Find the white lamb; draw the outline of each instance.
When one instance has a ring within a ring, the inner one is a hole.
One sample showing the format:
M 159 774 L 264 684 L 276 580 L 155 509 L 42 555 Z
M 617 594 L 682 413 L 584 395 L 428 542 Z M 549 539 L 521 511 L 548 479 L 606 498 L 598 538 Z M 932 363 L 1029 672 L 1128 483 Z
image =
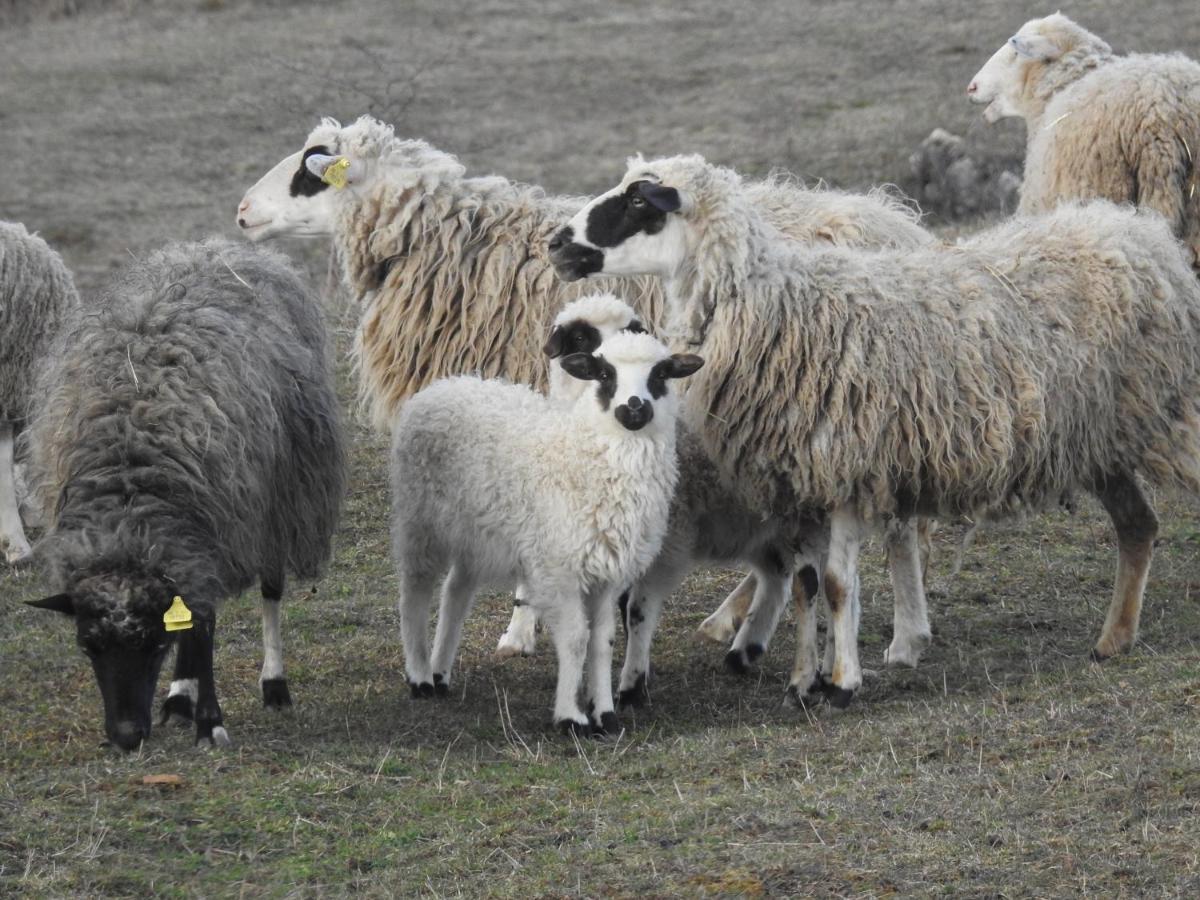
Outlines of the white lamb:
M 638 578 L 659 551 L 677 475 L 675 432 L 677 401 L 668 380 L 689 376 L 703 364 L 698 356 L 671 353 L 650 335 L 621 333 L 604 342 L 595 354 L 570 354 L 560 362 L 566 373 L 592 384 L 568 410 L 526 387 L 464 376 L 439 381 L 408 400 L 394 423 L 391 471 L 393 494 L 393 554 L 401 585 L 401 624 L 408 680 L 417 698 L 447 692 L 463 621 L 480 584 L 526 585 L 530 602 L 551 627 L 560 664 L 553 718 L 557 727 L 577 733 L 609 733 L 618 727 L 610 686 L 615 593 Z M 427 628 L 433 588 L 446 572 L 431 659 Z M 578 702 L 587 656 L 589 717 Z

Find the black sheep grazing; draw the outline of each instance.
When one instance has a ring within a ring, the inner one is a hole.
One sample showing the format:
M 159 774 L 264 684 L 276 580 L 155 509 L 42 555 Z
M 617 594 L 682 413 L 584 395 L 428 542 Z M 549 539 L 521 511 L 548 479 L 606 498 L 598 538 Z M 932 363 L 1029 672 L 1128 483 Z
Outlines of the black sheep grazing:
M 327 561 L 344 491 L 345 461 L 339 410 L 331 376 L 321 312 L 313 295 L 281 255 L 225 240 L 171 244 L 132 267 L 101 297 L 67 322 L 37 388 L 42 406 L 27 435 L 36 487 L 50 526 L 36 553 L 58 593 L 32 604 L 75 616 L 78 643 L 91 661 L 104 699 L 106 734 L 125 751 L 136 748 L 149 734 L 154 687 L 168 648 L 178 639 L 175 677 L 162 716 L 175 713 L 195 719 L 197 741 L 228 743 L 213 679 L 213 640 L 218 602 L 261 582 L 265 656 L 261 691 L 268 707 L 291 704 L 283 669 L 278 607 L 286 574 L 316 577 Z M 192 618 L 179 630 L 166 630 L 164 616 L 177 596 Z

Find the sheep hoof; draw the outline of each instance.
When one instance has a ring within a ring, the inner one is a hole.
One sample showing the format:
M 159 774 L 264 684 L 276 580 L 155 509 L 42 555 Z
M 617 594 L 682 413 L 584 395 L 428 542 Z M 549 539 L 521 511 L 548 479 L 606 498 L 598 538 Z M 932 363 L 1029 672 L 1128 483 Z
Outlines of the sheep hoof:
M 854 689 L 848 689 L 840 687 L 830 682 L 824 682 L 821 688 L 828 703 L 835 708 L 840 709 L 846 709 L 850 704 L 855 693 Z
M 232 743 L 227 730 L 220 724 L 209 723 L 199 725 L 197 730 L 196 745 L 206 749 L 231 747 Z
M 449 682 L 448 677 L 435 673 L 433 687 L 435 697 L 443 698 L 449 696 Z
M 181 726 L 191 724 L 194 717 L 192 698 L 186 694 L 175 694 L 167 697 L 163 703 L 160 714 L 159 725 L 164 725 L 170 720 Z
M 560 719 L 555 722 L 555 728 L 561 733 L 565 735 L 573 735 L 578 738 L 589 738 L 592 733 L 592 727 L 589 721 L 579 722 L 569 719 Z
M 726 619 L 710 617 L 701 624 L 695 633 L 696 639 L 714 642 L 720 644 L 726 644 L 735 636 L 740 623 Z
M 280 710 L 291 707 L 293 704 L 286 679 L 281 677 L 274 679 L 264 679 L 261 684 L 263 702 L 265 709 Z
M 409 685 L 413 699 L 423 699 L 433 697 L 435 693 L 433 684 L 428 682 L 423 682 L 419 683 L 410 681 Z
M 601 714 L 598 720 L 593 718 L 591 722 L 592 737 L 601 737 L 614 738 L 620 734 L 622 730 L 620 724 L 619 719 L 615 711 L 608 711 Z
M 28 543 L 22 542 L 19 543 L 9 540 L 5 552 L 5 559 L 8 565 L 13 568 L 22 567 L 31 562 L 33 556 L 31 547 Z
M 749 674 L 751 667 L 751 661 L 748 657 L 748 647 L 746 650 L 738 649 L 732 649 L 727 652 L 724 658 L 725 667 L 732 673 L 738 675 L 744 675 Z
M 649 698 L 647 681 L 645 673 L 640 673 L 632 687 L 620 690 L 618 694 L 618 706 L 622 708 L 640 708 L 644 706 Z
M 793 683 L 788 686 L 785 697 L 785 706 L 803 710 L 811 709 L 824 700 L 826 684 L 823 674 L 819 671 L 814 674 L 811 682 L 802 692 L 797 683 Z

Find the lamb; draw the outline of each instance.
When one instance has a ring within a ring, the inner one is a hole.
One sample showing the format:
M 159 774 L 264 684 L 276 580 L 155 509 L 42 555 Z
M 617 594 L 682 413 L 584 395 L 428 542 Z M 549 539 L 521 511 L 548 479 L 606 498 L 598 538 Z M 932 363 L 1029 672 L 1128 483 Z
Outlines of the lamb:
M 555 239 L 552 257 L 563 278 L 658 273 L 665 279 L 670 328 L 709 363 L 686 393 L 684 419 L 751 508 L 786 518 L 815 508 L 829 511 L 831 534 L 823 585 L 832 614 L 835 651 L 828 693 L 835 705 L 848 704 L 862 680 L 857 655 L 858 584 L 856 560 L 862 534 L 887 519 L 1043 508 L 1073 489 L 1095 493 L 1114 521 L 1119 549 L 1114 595 L 1094 654 L 1103 659 L 1133 644 L 1158 521 L 1137 479 L 1200 490 L 1200 359 L 1194 351 L 1200 332 L 1200 285 L 1163 218 L 1098 201 L 1008 222 L 955 247 L 907 251 L 815 250 L 780 240 L 747 197 L 740 177 L 695 155 L 632 164 L 621 185 L 589 203 Z M 639 226 L 612 233 L 620 209 L 639 209 Z
M 19 223 L 0 222 L 0 402 L 0 547 L 8 564 L 15 565 L 30 559 L 31 549 L 23 529 L 20 508 L 20 479 L 15 462 L 14 440 L 23 424 L 35 408 L 33 387 L 36 366 L 46 355 L 49 346 L 63 319 L 79 306 L 79 298 L 70 273 L 59 256 L 39 237 L 30 233 Z
M 1134 54 L 1116 57 L 1107 43 L 1062 14 L 1029 21 L 995 53 L 970 82 L 966 95 L 976 104 L 988 104 L 982 115 L 990 123 L 1004 117 L 1023 117 L 1028 125 L 1024 183 L 1019 212 L 1041 212 L 1065 201 L 1099 198 L 1145 206 L 1161 213 L 1200 263 L 1200 177 L 1193 154 L 1200 151 L 1200 65 L 1180 54 Z
M 195 720 L 197 743 L 229 744 L 213 680 L 213 645 L 218 602 L 261 582 L 264 648 L 261 687 L 264 704 L 273 709 L 292 704 L 283 665 L 279 606 L 287 573 L 315 578 L 328 560 L 344 489 L 345 449 L 320 307 L 295 270 L 277 253 L 215 238 L 203 242 L 170 244 L 130 267 L 98 301 L 68 320 L 36 387 L 43 403 L 28 432 L 33 485 L 50 525 L 36 552 L 57 592 L 31 605 L 74 616 L 79 645 L 91 661 L 102 696 L 107 737 L 122 750 L 133 750 L 150 735 L 154 685 L 168 650 L 179 638 L 174 677 L 162 714 Z
M 611 659 L 615 594 L 642 574 L 659 550 L 677 475 L 675 452 L 676 398 L 669 381 L 691 375 L 704 361 L 691 354 L 671 354 L 648 334 L 620 333 L 603 342 L 595 354 L 573 353 L 562 358 L 563 371 L 591 385 L 568 410 L 527 387 L 465 375 L 436 382 L 406 402 L 394 425 L 390 472 L 393 494 L 393 555 L 401 586 L 400 614 L 407 675 L 414 698 L 447 693 L 464 619 L 480 584 L 526 584 L 530 604 L 549 621 L 560 665 L 553 715 L 557 728 L 578 734 L 612 734 L 618 726 L 612 695 Z M 427 627 L 433 587 L 445 572 L 432 658 L 429 651 Z M 586 657 L 588 714 L 577 703 Z

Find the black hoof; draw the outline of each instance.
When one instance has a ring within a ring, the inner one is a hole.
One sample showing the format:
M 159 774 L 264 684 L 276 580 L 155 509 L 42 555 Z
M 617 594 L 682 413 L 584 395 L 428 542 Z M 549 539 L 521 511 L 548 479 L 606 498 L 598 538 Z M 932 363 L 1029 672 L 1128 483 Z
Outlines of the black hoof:
M 263 680 L 261 684 L 263 703 L 267 709 L 280 710 L 293 706 L 286 678 Z
M 173 718 L 180 725 L 190 724 L 194 719 L 193 704 L 191 697 L 185 694 L 175 694 L 167 697 L 163 704 L 160 715 L 159 725 L 163 725 Z
M 1089 657 L 1092 662 L 1099 663 L 1103 663 L 1112 657 L 1112 656 L 1103 654 L 1094 649 L 1089 652 Z
M 579 738 L 591 738 L 592 730 L 591 724 L 587 722 L 583 723 L 579 723 L 568 719 L 562 719 L 555 722 L 555 728 L 561 733 L 565 735 L 573 735 Z
M 217 722 L 197 723 L 196 745 L 207 748 L 230 747 L 232 743 L 227 731 L 219 721 Z
M 745 655 L 748 662 L 752 663 L 761 658 L 765 651 L 763 646 L 757 643 L 753 643 L 746 646 L 745 651 Z
M 440 674 L 435 674 L 433 686 L 435 696 L 440 698 L 449 696 L 449 683 L 447 678 Z
M 617 714 L 613 710 L 602 714 L 598 720 L 592 718 L 591 723 L 592 733 L 594 737 L 615 737 L 620 733 L 621 728 Z
M 411 694 L 414 699 L 421 699 L 430 698 L 435 695 L 434 685 L 428 682 L 418 683 L 410 681 L 409 683 Z
M 644 706 L 649 698 L 646 675 L 643 673 L 638 675 L 637 679 L 632 687 L 620 691 L 618 695 L 618 706 L 624 708 L 640 708 Z
M 750 674 L 750 665 L 744 651 L 734 649 L 727 652 L 724 658 L 725 668 L 733 674 L 742 675 Z
M 822 690 L 827 701 L 830 705 L 838 709 L 845 709 L 851 704 L 855 691 L 839 687 L 829 682 L 825 682 L 822 686 Z

